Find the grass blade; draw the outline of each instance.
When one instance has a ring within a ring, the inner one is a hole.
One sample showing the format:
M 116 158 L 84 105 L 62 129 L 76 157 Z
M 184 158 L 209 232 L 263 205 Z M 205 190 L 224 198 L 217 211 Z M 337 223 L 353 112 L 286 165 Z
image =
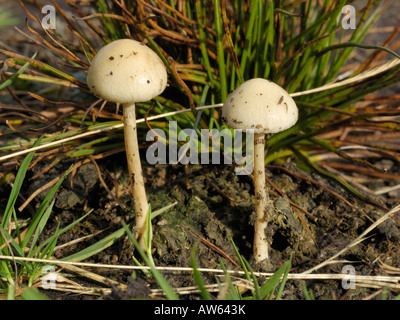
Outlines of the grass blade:
M 61 260 L 68 261 L 72 261 L 77 262 L 82 261 L 104 250 L 113 244 L 120 238 L 125 234 L 125 232 L 124 228 L 121 228 L 104 238 L 92 245 L 76 253 L 66 257 Z
M 48 193 L 38 209 L 29 226 L 21 245 L 22 248 L 25 248 L 30 240 L 31 240 L 31 237 L 35 231 L 37 231 L 43 216 L 46 214 L 46 211 L 49 206 L 50 202 L 53 198 L 56 192 L 61 185 L 65 178 L 69 173 L 72 167 L 72 164 L 70 167 Z
M 24 179 L 30 163 L 34 156 L 35 152 L 33 151 L 28 154 L 24 159 L 19 169 L 15 178 L 14 184 L 10 194 L 2 220 L 1 225 L 5 230 L 8 225 L 13 210 L 18 196 L 20 192 Z M 41 144 L 41 138 L 35 142 L 34 147 Z
M 197 251 L 195 247 L 192 249 L 191 258 L 191 266 L 193 269 L 193 276 L 194 280 L 200 291 L 201 297 L 205 300 L 212 300 L 212 298 L 210 294 L 207 290 L 205 286 L 204 281 L 202 277 L 200 272 L 198 271 L 197 264 L 196 255 L 197 257 Z
M 283 286 L 287 276 L 287 274 L 290 269 L 291 263 L 289 260 L 288 262 L 286 262 L 270 277 L 266 283 L 261 286 L 260 291 L 260 299 L 264 300 L 266 299 L 270 300 L 273 298 L 273 294 L 280 283 L 281 283 L 281 285 L 278 291 L 279 297 L 277 294 L 276 298 L 279 298 L 281 293 L 282 293 Z M 281 279 L 283 275 L 284 279 L 281 280 Z
M 15 74 L 5 81 L 0 85 L 0 90 L 1 90 L 7 87 L 12 84 L 14 80 L 18 78 L 28 67 L 31 64 L 28 62 L 26 62 Z M 36 55 L 36 52 L 32 57 L 33 60 Z
M 153 275 L 157 282 L 163 290 L 165 295 L 166 295 L 167 299 L 172 300 L 179 300 L 179 298 L 173 289 L 162 275 L 155 267 L 153 263 L 151 261 L 143 251 L 140 246 L 127 224 L 122 221 L 123 227 L 129 238 L 134 245 L 136 250 L 137 250 L 142 258 L 145 262 L 150 268 Z

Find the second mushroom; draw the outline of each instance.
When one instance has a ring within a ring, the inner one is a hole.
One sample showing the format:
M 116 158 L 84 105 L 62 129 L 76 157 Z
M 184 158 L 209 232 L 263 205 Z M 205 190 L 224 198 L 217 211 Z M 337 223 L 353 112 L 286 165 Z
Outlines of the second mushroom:
M 143 249 L 146 226 L 146 218 L 148 211 L 148 205 L 140 159 L 136 124 L 135 103 L 148 101 L 161 94 L 167 86 L 167 74 L 165 66 L 157 54 L 142 43 L 131 39 L 121 39 L 110 43 L 104 47 L 97 53 L 92 62 L 87 75 L 87 84 L 92 93 L 101 98 L 108 101 L 123 104 L 123 111 L 125 146 L 134 203 L 135 215 L 135 233 Z
M 260 262 L 269 258 L 268 251 L 268 240 L 266 237 L 266 230 L 268 222 L 267 212 L 268 212 L 269 199 L 265 184 L 265 141 L 266 137 L 273 133 L 283 131 L 293 126 L 297 122 L 298 116 L 298 109 L 295 102 L 287 92 L 278 85 L 270 81 L 263 79 L 257 78 L 246 81 L 229 94 L 222 108 L 222 118 L 228 126 L 234 129 L 249 130 L 254 130 L 254 178 L 255 200 L 255 211 L 256 217 L 254 230 L 253 253 L 256 261 Z

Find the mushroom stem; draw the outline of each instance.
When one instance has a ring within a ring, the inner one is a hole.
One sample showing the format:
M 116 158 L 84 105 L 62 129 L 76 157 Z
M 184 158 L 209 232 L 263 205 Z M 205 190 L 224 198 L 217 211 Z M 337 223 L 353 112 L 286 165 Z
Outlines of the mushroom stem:
M 141 248 L 145 249 L 144 244 L 145 226 L 148 209 L 148 205 L 145 188 L 140 158 L 137 134 L 135 103 L 127 103 L 123 105 L 124 127 L 125 147 L 129 173 L 134 203 L 135 215 L 135 234 L 139 241 Z
M 268 245 L 265 230 L 267 226 L 267 213 L 268 197 L 265 185 L 265 166 L 264 161 L 265 133 L 255 133 L 254 152 L 254 174 L 255 196 L 255 209 L 256 217 L 254 231 L 254 235 L 253 250 L 255 259 L 258 263 L 268 258 Z

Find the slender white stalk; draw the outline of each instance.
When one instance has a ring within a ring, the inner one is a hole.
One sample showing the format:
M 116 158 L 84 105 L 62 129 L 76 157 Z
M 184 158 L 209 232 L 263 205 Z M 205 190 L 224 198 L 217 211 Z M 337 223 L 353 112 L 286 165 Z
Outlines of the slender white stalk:
M 265 133 L 255 133 L 254 160 L 254 176 L 255 198 L 255 211 L 256 217 L 254 231 L 253 251 L 256 262 L 260 262 L 269 258 L 268 251 L 268 245 L 265 230 L 267 226 L 267 213 L 268 197 L 265 186 L 265 168 L 264 159 L 265 137 Z
M 132 193 L 134 202 L 135 216 L 135 234 L 142 248 L 145 249 L 144 244 L 145 225 L 148 208 L 148 203 L 145 188 L 140 156 L 138 143 L 137 132 L 135 106 L 134 102 L 128 104 L 124 104 L 123 108 L 124 122 L 124 129 L 125 145 L 128 168 L 132 189 Z

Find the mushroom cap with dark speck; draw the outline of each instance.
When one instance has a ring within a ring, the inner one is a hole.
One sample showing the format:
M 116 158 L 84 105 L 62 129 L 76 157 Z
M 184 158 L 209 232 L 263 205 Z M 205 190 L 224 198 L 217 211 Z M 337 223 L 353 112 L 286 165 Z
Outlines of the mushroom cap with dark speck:
M 228 95 L 222 109 L 222 117 L 228 126 L 235 129 L 254 129 L 254 133 L 274 133 L 286 130 L 291 127 L 297 122 L 298 116 L 298 109 L 295 102 L 289 94 L 282 88 L 278 85 L 268 80 L 259 78 L 254 78 L 243 83 Z
M 167 83 L 167 74 L 165 66 L 159 56 L 152 50 L 142 43 L 131 39 L 122 39 L 111 42 L 100 50 L 93 59 L 87 75 L 87 84 L 92 93 L 101 98 L 110 102 L 127 103 L 148 101 L 162 93 L 166 87 Z

